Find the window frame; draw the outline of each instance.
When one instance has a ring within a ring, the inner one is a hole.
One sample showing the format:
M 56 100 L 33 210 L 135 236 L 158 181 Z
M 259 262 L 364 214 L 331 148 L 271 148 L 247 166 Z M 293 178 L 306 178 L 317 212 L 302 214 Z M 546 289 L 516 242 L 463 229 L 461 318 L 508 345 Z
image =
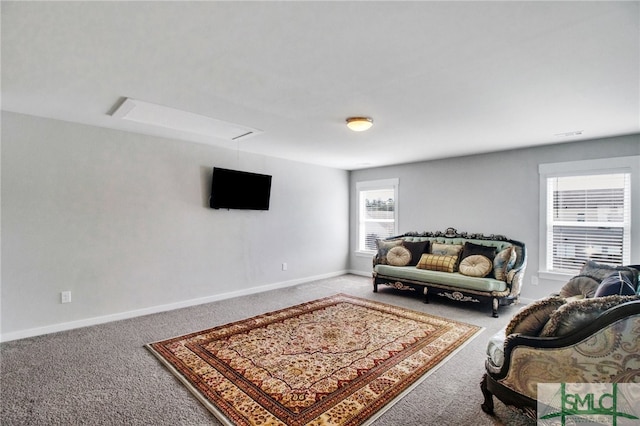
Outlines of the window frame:
M 373 250 L 362 249 L 360 246 L 363 229 L 363 213 L 364 207 L 362 197 L 363 192 L 375 190 L 387 190 L 392 189 L 394 193 L 394 225 L 393 236 L 398 234 L 399 203 L 398 200 L 399 178 L 386 179 L 365 181 L 356 182 L 356 243 L 355 252 L 357 255 L 369 257 L 377 252 Z
M 549 270 L 548 259 L 547 221 L 548 217 L 548 178 L 587 175 L 630 173 L 630 210 L 629 263 L 638 263 L 638 256 L 640 252 L 640 215 L 636 212 L 640 212 L 640 156 L 628 156 L 603 159 L 586 160 L 556 163 L 539 164 L 539 187 L 540 191 L 539 208 L 539 269 L 538 274 L 540 278 L 564 282 L 575 274 Z

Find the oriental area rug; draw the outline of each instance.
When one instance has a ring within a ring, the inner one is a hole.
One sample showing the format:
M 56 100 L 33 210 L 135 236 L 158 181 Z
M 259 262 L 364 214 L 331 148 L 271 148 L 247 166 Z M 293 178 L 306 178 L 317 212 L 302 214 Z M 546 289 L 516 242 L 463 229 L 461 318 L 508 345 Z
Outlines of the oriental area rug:
M 374 301 L 338 294 L 232 323 L 145 345 L 224 425 L 281 425 L 298 426 L 361 425 L 370 423 L 420 382 L 431 371 L 479 333 L 483 328 Z

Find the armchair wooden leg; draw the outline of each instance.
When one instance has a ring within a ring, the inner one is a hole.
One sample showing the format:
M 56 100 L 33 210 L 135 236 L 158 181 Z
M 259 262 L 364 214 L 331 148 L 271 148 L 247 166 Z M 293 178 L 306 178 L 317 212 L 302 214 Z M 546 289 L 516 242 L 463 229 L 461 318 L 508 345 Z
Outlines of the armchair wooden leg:
M 481 407 L 484 412 L 490 415 L 494 415 L 494 407 L 493 396 L 487 387 L 487 375 L 485 374 L 482 380 L 480 385 L 482 393 L 484 397 L 484 401 Z

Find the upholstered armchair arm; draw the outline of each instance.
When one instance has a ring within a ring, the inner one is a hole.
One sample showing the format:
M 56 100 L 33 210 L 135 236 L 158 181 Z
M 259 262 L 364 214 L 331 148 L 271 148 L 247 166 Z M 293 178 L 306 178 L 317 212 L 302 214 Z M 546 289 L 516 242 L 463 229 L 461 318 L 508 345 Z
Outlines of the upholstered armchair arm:
M 525 250 L 521 247 L 517 247 L 518 255 L 520 260 L 512 270 L 508 272 L 506 282 L 510 291 L 509 296 L 515 298 L 519 297 L 524 279 L 524 276 L 527 264 L 527 255 Z
M 524 276 L 526 264 L 515 270 L 511 270 L 515 272 L 508 274 L 506 282 L 510 291 L 509 296 L 516 298 L 520 296 L 523 280 L 524 280 Z
M 574 333 L 561 337 L 533 337 L 515 334 L 506 337 L 504 349 L 504 364 L 499 369 L 487 361 L 487 373 L 499 384 L 533 400 L 537 399 L 537 383 L 594 383 L 635 382 L 640 381 L 640 300 L 621 304 L 605 312 L 589 325 Z

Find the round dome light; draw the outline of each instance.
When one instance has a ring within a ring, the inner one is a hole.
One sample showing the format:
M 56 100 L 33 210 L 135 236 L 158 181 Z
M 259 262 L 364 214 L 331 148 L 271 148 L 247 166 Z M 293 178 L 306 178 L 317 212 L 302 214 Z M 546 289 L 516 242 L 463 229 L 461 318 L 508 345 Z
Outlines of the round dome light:
M 372 127 L 373 121 L 370 117 L 351 117 L 346 119 L 347 127 L 354 131 L 363 131 L 367 130 Z

